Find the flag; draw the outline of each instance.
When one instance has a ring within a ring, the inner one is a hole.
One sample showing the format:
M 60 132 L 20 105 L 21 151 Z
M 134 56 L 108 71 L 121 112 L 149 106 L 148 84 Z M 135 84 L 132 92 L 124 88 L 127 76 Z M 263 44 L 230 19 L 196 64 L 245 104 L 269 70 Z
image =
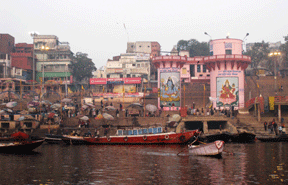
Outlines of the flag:
M 123 22 L 124 28 L 126 30 L 125 22 L 124 24 Z
M 183 87 L 185 92 L 185 89 L 186 91 L 185 85 Z
M 257 81 L 257 86 L 259 89 L 259 85 Z
M 83 84 L 81 89 L 84 90 L 85 90 L 83 86 Z
M 103 87 L 103 94 L 104 92 L 104 85 Z
M 204 92 L 206 90 L 205 83 L 204 85 Z

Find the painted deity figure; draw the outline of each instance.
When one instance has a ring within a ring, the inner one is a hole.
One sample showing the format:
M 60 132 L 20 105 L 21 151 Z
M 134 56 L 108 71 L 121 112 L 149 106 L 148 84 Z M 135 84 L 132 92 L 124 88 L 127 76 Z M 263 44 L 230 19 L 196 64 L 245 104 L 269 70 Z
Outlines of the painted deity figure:
M 228 80 L 226 80 L 224 85 L 222 85 L 222 90 L 221 88 L 220 94 L 219 101 L 223 103 L 224 104 L 231 104 L 231 103 L 236 101 L 236 93 L 235 95 L 236 88 L 234 83 L 233 82 L 232 87 L 230 84 Z
M 175 96 L 177 92 L 177 89 L 174 84 L 172 79 L 170 78 L 172 77 L 169 77 L 166 84 L 163 86 L 165 87 L 164 90 L 164 94 L 168 96 Z

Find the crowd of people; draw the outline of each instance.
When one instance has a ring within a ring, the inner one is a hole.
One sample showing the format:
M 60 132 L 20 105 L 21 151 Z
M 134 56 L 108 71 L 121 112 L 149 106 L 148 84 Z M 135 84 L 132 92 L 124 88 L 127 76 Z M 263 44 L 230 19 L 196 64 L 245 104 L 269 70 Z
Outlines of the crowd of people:
M 284 120 L 282 117 L 281 124 L 278 125 L 275 120 L 274 118 L 271 122 L 267 123 L 265 120 L 264 125 L 264 127 L 265 131 L 269 131 L 269 133 L 273 133 L 273 131 L 276 135 L 281 134 L 279 135 L 284 134 L 286 134 L 286 130 L 284 122 Z

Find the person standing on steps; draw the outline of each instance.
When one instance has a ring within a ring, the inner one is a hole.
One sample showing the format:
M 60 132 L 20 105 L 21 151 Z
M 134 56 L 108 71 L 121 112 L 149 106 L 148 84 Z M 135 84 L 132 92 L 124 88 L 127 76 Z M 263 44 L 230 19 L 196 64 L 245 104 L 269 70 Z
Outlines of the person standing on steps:
M 264 128 L 266 132 L 267 130 L 267 122 L 265 120 L 264 124 Z

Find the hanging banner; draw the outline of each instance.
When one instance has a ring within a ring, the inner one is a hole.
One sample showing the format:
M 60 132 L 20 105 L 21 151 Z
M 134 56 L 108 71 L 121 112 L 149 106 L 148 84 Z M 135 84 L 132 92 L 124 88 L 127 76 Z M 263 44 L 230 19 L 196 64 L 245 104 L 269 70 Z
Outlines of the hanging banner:
M 274 96 L 270 96 L 269 99 L 269 104 L 270 110 L 274 110 Z

